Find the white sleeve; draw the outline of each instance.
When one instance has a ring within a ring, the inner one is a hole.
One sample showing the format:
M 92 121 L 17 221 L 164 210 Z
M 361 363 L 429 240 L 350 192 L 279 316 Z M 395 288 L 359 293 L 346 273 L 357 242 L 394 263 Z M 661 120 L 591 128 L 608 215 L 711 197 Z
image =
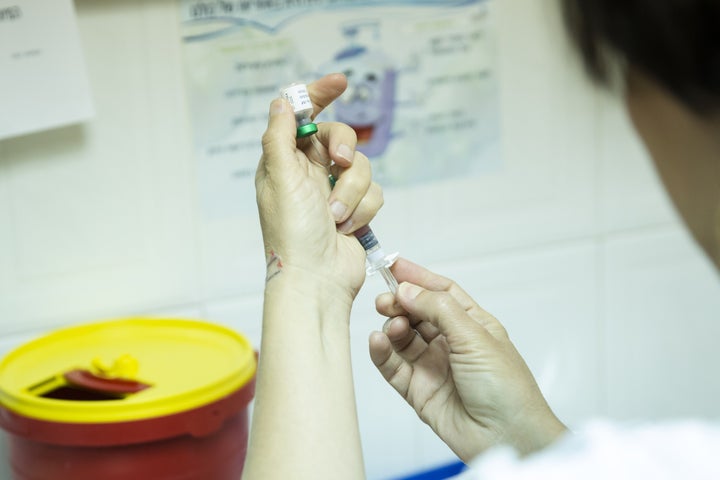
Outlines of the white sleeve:
M 544 450 L 520 460 L 513 450 L 507 447 L 499 447 L 489 451 L 471 463 L 470 467 L 454 480 L 627 480 L 720 480 L 720 424 L 697 421 L 687 421 L 624 426 L 603 421 L 593 421 L 574 433 L 567 434 L 564 438 Z

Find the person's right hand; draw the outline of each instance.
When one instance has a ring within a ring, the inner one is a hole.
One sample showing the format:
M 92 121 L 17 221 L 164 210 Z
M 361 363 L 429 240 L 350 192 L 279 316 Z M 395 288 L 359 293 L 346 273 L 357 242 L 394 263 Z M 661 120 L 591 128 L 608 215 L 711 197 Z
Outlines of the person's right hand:
M 391 269 L 400 283 L 396 298 L 387 292 L 376 299 L 377 312 L 389 318 L 382 332 L 373 332 L 370 337 L 370 355 L 383 377 L 399 392 L 418 414 L 462 460 L 467 462 L 491 446 L 498 444 L 509 444 L 523 455 L 542 449 L 564 433 L 566 428 L 551 411 L 526 364 L 509 339 L 504 327 L 492 316 L 483 310 L 455 282 L 400 258 Z

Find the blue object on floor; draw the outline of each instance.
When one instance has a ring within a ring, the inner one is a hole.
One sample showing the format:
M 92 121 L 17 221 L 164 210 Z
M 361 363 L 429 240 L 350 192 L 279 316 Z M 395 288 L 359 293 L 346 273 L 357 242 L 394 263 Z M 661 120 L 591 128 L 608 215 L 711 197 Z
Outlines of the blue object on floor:
M 411 475 L 412 476 L 402 477 L 395 480 L 445 480 L 461 473 L 465 468 L 465 464 L 460 461 L 439 467 L 434 469 Z

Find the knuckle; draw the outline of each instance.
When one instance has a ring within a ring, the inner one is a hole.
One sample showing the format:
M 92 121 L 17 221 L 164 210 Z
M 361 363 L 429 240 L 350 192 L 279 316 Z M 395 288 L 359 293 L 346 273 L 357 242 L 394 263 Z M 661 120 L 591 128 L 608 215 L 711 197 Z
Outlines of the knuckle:
M 397 364 L 392 364 L 390 361 L 391 356 L 390 355 L 387 361 L 381 366 L 386 369 L 386 377 L 387 381 L 391 383 L 398 378 L 402 370 L 402 364 L 398 362 Z
M 345 138 L 351 140 L 352 144 L 357 144 L 357 135 L 354 129 L 348 125 L 343 123 L 337 123 L 338 127 L 339 134 L 340 134 Z
M 377 209 L 381 208 L 384 204 L 384 194 L 383 190 L 380 185 L 375 182 L 372 182 L 371 187 L 369 193 Z
M 362 208 L 371 213 L 372 217 L 380 210 L 383 205 L 382 199 L 371 195 L 363 199 L 361 203 Z
M 355 131 L 353 128 L 346 124 L 338 122 L 321 122 L 317 124 L 319 129 L 323 132 L 326 139 L 335 139 L 336 142 L 340 142 L 348 144 L 353 147 L 357 142 L 357 136 Z
M 493 336 L 499 340 L 508 341 L 511 339 L 507 330 L 501 323 L 494 319 L 493 318 L 493 322 L 488 324 L 487 329 L 492 332 Z
M 367 156 L 361 152 L 356 150 L 355 157 L 353 162 L 356 167 L 365 170 L 363 171 L 371 172 L 371 163 Z
M 456 302 L 453 296 L 447 292 L 433 292 L 434 299 L 438 312 L 443 313 L 448 313 L 453 311 Z
M 504 326 L 498 326 L 497 329 L 497 334 L 500 339 L 507 341 L 511 340 L 510 339 L 508 332 Z
M 413 330 L 407 333 L 404 337 L 398 340 L 396 348 L 395 346 L 395 351 L 400 354 L 408 354 L 415 343 L 417 337 L 417 333 Z
M 264 151 L 268 151 L 276 141 L 276 135 L 270 130 L 266 130 L 263 134 L 261 138 L 261 143 Z
M 343 179 L 343 189 L 348 192 L 355 194 L 359 194 L 364 191 L 363 185 L 364 183 L 363 179 L 356 175 L 348 175 L 346 174 Z
M 379 211 L 382 204 L 377 202 L 377 198 L 365 196 L 357 205 L 352 215 L 355 225 L 367 224 L 377 213 Z

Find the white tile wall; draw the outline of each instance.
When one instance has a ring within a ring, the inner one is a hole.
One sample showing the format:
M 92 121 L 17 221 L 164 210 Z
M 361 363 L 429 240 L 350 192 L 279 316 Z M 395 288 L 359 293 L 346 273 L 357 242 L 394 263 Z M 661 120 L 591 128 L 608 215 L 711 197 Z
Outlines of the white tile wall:
M 623 234 L 610 237 L 605 246 L 605 307 L 606 321 L 605 340 L 607 347 L 606 368 L 608 409 L 611 416 L 627 419 L 648 419 L 684 416 L 699 416 L 707 418 L 720 418 L 720 377 L 716 370 L 720 362 L 720 349 L 716 346 L 720 333 L 720 286 L 717 273 L 684 231 L 677 226 L 644 233 Z
M 457 280 L 479 303 L 505 323 L 558 415 L 572 426 L 598 413 L 627 418 L 691 415 L 716 416 L 720 384 L 712 372 L 719 359 L 712 340 L 718 337 L 718 277 L 684 233 L 619 102 L 589 87 L 565 44 L 555 9 L 535 0 L 495 1 L 501 85 L 502 159 L 501 169 L 485 176 L 385 191 L 386 206 L 372 225 L 385 246 Z M 230 219 L 202 217 L 198 203 L 197 172 L 191 146 L 175 0 L 76 0 L 80 28 L 98 115 L 91 123 L 0 142 L 0 355 L 55 326 L 76 321 L 139 314 L 206 318 L 240 330 L 259 347 L 264 265 L 251 181 L 234 200 L 249 205 L 246 214 Z M 386 288 L 378 278 L 370 278 L 359 296 L 352 317 L 352 354 L 362 439 L 369 479 L 382 479 L 450 461 L 453 456 L 381 378 L 367 356 L 367 335 L 384 322 L 374 310 L 374 296 Z
M 218 323 L 241 332 L 251 342 L 255 349 L 260 349 L 263 302 L 263 295 L 244 296 L 246 297 L 207 302 L 205 309 L 205 316 Z
M 0 265 L 9 265 L 1 280 L 0 310 L 13 319 L 2 323 L 1 331 L 6 332 L 34 326 L 48 326 L 128 310 L 188 302 L 199 297 L 197 241 L 195 235 L 188 141 L 183 141 L 186 121 L 176 71 L 151 61 L 153 52 L 163 48 L 147 30 L 158 2 L 79 2 L 80 26 L 98 118 L 86 124 L 8 140 L 2 143 L 0 170 L 2 196 L 7 200 Z M 165 22 L 177 26 L 167 3 L 163 11 Z

